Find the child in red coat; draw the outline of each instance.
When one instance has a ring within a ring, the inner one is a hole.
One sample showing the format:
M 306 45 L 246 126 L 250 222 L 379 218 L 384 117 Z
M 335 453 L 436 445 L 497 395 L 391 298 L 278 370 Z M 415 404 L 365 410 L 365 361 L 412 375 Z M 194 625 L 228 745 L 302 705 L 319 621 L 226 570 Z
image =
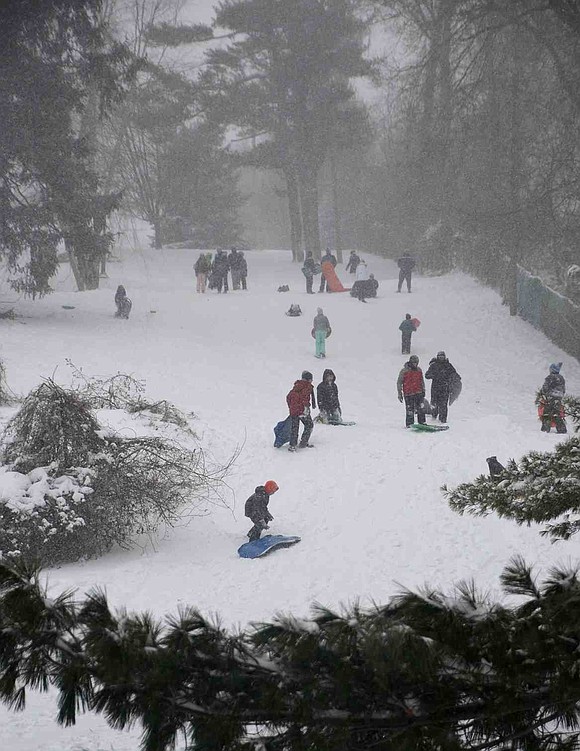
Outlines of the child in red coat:
M 313 384 L 312 385 L 313 375 L 308 371 L 303 371 L 301 379 L 296 381 L 293 387 L 286 398 L 289 409 L 289 413 L 292 420 L 289 451 L 294 452 L 299 448 L 313 447 L 308 442 L 314 426 L 310 413 L 310 403 L 314 409 L 316 406 Z M 302 420 L 304 427 L 299 445 L 298 443 L 299 426 Z

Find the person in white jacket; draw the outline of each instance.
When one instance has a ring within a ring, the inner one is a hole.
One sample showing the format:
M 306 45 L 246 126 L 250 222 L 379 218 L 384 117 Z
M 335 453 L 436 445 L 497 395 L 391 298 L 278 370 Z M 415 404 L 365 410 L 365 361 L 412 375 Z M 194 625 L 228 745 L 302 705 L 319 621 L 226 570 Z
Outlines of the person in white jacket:
M 368 280 L 369 276 L 368 268 L 366 262 L 362 258 L 356 269 L 355 278 L 356 297 L 362 302 L 366 302 L 365 297 L 366 286 L 365 282 Z

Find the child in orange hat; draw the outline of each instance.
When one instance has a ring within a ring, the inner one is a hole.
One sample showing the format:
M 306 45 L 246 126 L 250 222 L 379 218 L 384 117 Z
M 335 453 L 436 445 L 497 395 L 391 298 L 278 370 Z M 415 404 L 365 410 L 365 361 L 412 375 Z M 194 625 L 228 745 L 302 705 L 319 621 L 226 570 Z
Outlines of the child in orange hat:
M 268 528 L 268 522 L 273 520 L 273 516 L 269 513 L 268 508 L 269 499 L 279 488 L 278 484 L 273 480 L 268 480 L 263 485 L 257 486 L 253 494 L 247 500 L 245 504 L 245 516 L 249 518 L 253 523 L 253 527 L 248 531 L 247 536 L 251 542 L 259 539 L 263 530 Z

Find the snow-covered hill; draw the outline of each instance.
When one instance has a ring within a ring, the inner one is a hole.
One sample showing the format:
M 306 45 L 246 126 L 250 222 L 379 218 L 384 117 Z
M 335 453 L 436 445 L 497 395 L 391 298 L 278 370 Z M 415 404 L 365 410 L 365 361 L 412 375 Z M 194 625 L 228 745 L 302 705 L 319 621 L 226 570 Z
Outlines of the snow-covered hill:
M 413 294 L 396 294 L 394 263 L 368 257 L 369 268 L 380 281 L 379 298 L 363 305 L 346 293 L 306 295 L 302 273 L 285 251 L 248 252 L 249 291 L 195 294 L 194 251 L 134 252 L 109 267 L 110 277 L 97 292 L 76 293 L 67 265 L 62 268 L 55 294 L 38 302 L 15 300 L 16 321 L 1 321 L 0 357 L 5 361 L 10 387 L 25 394 L 46 376 L 67 384 L 71 375 L 67 358 L 90 375 L 109 376 L 120 370 L 146 380 L 148 396 L 169 399 L 184 411 L 197 413 L 196 430 L 217 460 L 225 462 L 239 446 L 242 450 L 230 478 L 229 509 L 208 509 L 208 515 L 130 552 L 116 551 L 101 559 L 65 566 L 48 573 L 52 589 L 106 587 L 111 603 L 162 614 L 182 603 L 193 603 L 205 612 L 219 613 L 224 623 L 244 625 L 286 609 L 305 616 L 314 600 L 333 606 L 359 599 L 363 602 L 384 601 L 402 586 L 414 588 L 427 582 L 444 588 L 461 578 L 475 578 L 482 588 L 497 589 L 498 574 L 514 552 L 546 569 L 555 561 L 577 558 L 577 541 L 552 545 L 533 528 L 520 528 L 506 520 L 461 518 L 450 511 L 438 490 L 442 484 L 456 485 L 486 471 L 485 457 L 496 454 L 501 462 L 530 450 L 552 448 L 561 436 L 541 434 L 533 402 L 550 362 L 562 360 L 569 393 L 580 392 L 580 365 L 523 320 L 511 318 L 496 294 L 463 275 L 414 279 Z M 424 366 L 442 348 L 463 377 L 463 394 L 450 411 L 450 431 L 438 434 L 418 434 L 404 429 L 404 410 L 396 398 L 395 381 L 402 363 L 398 326 L 407 311 L 423 322 L 412 343 Z M 139 733 L 115 734 L 98 718 L 84 718 L 74 729 L 59 729 L 54 722 L 55 706 L 48 698 L 31 697 L 28 710 L 19 716 L 0 709 L 0 747 L 18 751 L 135 750 Z M 293 454 L 273 447 L 273 425 L 287 415 L 285 396 L 304 368 L 312 371 L 317 385 L 326 366 L 335 370 L 345 419 L 357 421 L 355 427 L 316 426 L 312 438 L 315 448 Z M 250 525 L 243 515 L 244 501 L 257 485 L 272 477 L 281 488 L 271 501 L 272 533 L 300 534 L 302 543 L 257 561 L 240 560 L 235 552 Z M 333 327 L 325 361 L 316 360 L 310 331 L 317 306 L 322 306 Z M 134 302 L 130 321 L 114 319 L 113 293 L 121 282 Z M 298 319 L 283 315 L 292 301 L 300 304 L 305 315 Z M 277 293 L 280 284 L 289 284 L 290 293 Z M 338 275 L 349 284 L 343 265 Z

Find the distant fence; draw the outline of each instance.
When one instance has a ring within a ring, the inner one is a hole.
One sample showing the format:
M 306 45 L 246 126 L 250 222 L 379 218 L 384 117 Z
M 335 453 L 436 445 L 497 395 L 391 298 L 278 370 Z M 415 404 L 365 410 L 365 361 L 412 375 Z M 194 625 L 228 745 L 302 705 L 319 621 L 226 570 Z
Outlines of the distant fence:
M 571 355 L 580 361 L 580 306 L 564 295 L 547 286 L 540 278 L 517 266 L 516 279 L 516 308 L 518 315 L 546 334 L 551 340 Z M 474 276 L 486 285 L 498 290 L 505 301 L 511 297 L 510 290 L 514 271 L 507 256 L 497 252 L 490 257 L 489 253 L 481 252 L 458 258 L 457 260 L 464 271 Z
M 547 286 L 540 278 L 531 274 L 524 269 L 518 266 L 517 273 L 517 311 L 520 316 L 542 331 L 555 343 L 568 353 L 580 360 L 580 306 L 574 303 L 570 299 Z

